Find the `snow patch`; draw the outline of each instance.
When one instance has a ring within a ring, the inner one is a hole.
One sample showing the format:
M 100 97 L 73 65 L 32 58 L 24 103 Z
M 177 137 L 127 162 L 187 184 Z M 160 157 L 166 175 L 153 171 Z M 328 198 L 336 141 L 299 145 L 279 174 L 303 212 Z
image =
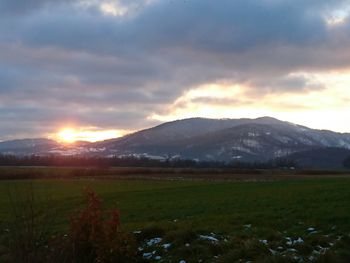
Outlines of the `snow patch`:
M 162 238 L 152 238 L 154 239 L 150 239 L 150 240 L 146 242 L 147 246 L 152 246 L 160 243 L 161 241 L 162 243 Z

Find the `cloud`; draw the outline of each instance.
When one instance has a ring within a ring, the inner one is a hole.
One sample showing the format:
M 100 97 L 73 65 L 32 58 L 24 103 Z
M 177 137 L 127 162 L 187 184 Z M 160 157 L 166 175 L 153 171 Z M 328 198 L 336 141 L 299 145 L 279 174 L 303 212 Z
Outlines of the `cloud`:
M 330 25 L 328 19 L 348 7 L 347 1 L 337 0 L 260 0 L 244 0 L 228 1 L 196 0 L 176 1 L 172 0 L 98 1 L 93 0 L 59 1 L 46 0 L 26 1 L 3 0 L 0 4 L 0 91 L 1 122 L 14 127 L 10 132 L 15 135 L 16 127 L 10 123 L 10 118 L 16 118 L 28 135 L 32 135 L 29 126 L 44 126 L 43 131 L 49 131 L 58 122 L 71 119 L 84 125 L 90 125 L 102 128 L 138 129 L 151 124 L 149 117 L 173 105 L 184 93 L 208 83 L 226 83 L 243 86 L 248 97 L 245 102 L 233 97 L 226 98 L 202 97 L 194 99 L 193 103 L 217 104 L 225 100 L 236 104 L 243 103 L 265 94 L 307 93 L 333 88 L 318 79 L 312 78 L 312 73 L 344 70 L 350 67 L 350 54 L 348 48 L 350 41 L 350 17 L 342 11 L 342 22 Z M 0 139 L 8 134 L 4 129 L 0 135 Z M 107 12 L 103 5 L 108 5 L 111 10 Z
M 26 14 L 33 11 L 34 12 L 42 8 L 70 3 L 79 2 L 76 0 L 62 0 L 58 1 L 52 0 L 28 0 L 24 1 L 20 0 L 5 0 L 0 2 L 0 14 L 5 15 L 21 15 Z

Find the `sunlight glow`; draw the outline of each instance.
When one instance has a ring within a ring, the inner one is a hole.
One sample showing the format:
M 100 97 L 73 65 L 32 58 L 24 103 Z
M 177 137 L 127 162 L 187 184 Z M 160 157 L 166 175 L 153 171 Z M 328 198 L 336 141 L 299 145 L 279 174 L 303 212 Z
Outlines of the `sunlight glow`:
M 325 17 L 325 20 L 328 26 L 335 26 L 343 24 L 349 16 L 350 8 L 349 6 L 341 10 L 336 10 L 332 12 Z
M 64 129 L 58 133 L 58 137 L 62 142 L 71 143 L 75 141 L 76 140 L 75 137 L 76 135 L 74 130 L 70 128 L 66 128 Z
M 85 129 L 64 128 L 60 131 L 59 131 L 55 137 L 56 137 L 58 141 L 64 143 L 69 143 L 67 144 L 73 143 L 77 141 L 84 141 L 93 142 L 120 137 L 124 135 L 126 131 L 114 130 L 101 130 L 89 129 L 91 130 Z
M 249 92 L 250 88 L 243 86 L 232 84 L 208 84 L 191 88 L 166 108 L 149 116 L 149 120 L 167 121 L 192 117 L 223 118 L 255 118 L 263 116 L 269 116 L 318 129 L 329 129 L 337 131 L 346 132 L 350 132 L 350 126 L 346 116 L 350 116 L 350 91 L 348 87 L 350 84 L 350 71 L 342 71 L 344 72 L 317 73 L 299 72 L 293 73 L 297 75 L 304 75 L 312 83 L 321 83 L 323 88 L 306 90 L 302 92 L 288 91 L 278 93 L 270 92 L 255 93 L 260 90 L 255 86 L 254 92 Z
M 112 3 L 113 2 L 109 2 L 105 3 L 102 3 L 100 7 L 101 11 L 106 14 L 116 16 L 122 16 L 126 14 L 128 10 L 127 8 L 120 5 L 116 2 Z

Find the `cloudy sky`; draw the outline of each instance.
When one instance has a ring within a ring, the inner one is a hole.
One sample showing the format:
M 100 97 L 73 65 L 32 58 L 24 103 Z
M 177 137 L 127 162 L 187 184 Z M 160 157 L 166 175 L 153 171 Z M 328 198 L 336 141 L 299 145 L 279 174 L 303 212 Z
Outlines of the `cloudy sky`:
M 349 0 L 127 0 L 0 0 L 0 140 L 28 137 L 52 136 L 63 128 L 72 127 L 86 133 L 103 132 L 111 136 L 152 126 L 164 121 L 189 117 L 232 118 L 270 116 L 316 128 L 323 128 L 350 133 L 350 5 Z

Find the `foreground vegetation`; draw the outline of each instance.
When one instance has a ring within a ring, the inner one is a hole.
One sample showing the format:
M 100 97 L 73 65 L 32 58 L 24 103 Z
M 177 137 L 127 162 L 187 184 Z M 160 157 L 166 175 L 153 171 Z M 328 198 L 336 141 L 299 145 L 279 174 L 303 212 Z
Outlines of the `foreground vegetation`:
M 31 210 L 47 217 L 40 218 L 46 222 L 39 225 L 48 227 L 47 236 L 71 235 L 71 215 L 84 209 L 85 205 L 81 197 L 83 190 L 90 186 L 101 197 L 105 211 L 117 208 L 121 215 L 121 230 L 126 240 L 133 239 L 135 243 L 136 257 L 130 261 L 159 262 L 224 262 L 350 262 L 350 179 L 346 178 L 315 179 L 309 180 L 304 179 L 294 180 L 246 182 L 238 181 L 176 180 L 99 180 L 95 178 L 75 180 L 71 179 L 57 180 L 13 180 L 0 182 L 0 210 L 2 243 L 0 251 L 4 258 L 9 252 L 9 242 L 11 231 L 15 231 L 20 223 L 15 220 L 20 212 L 26 211 L 29 196 Z
M 63 167 L 125 167 L 155 167 L 178 168 L 230 168 L 265 169 L 273 169 L 287 167 L 296 167 L 296 162 L 285 158 L 278 158 L 267 161 L 253 162 L 244 162 L 238 161 L 230 162 L 209 160 L 207 161 L 197 161 L 190 159 L 182 159 L 169 157 L 165 159 L 153 159 L 145 157 L 128 156 L 118 157 L 120 156 L 104 157 L 75 155 L 77 156 L 53 155 L 44 156 L 38 155 L 21 156 L 11 155 L 4 155 L 0 153 L 0 166 L 25 166 L 29 167 L 34 166 Z

